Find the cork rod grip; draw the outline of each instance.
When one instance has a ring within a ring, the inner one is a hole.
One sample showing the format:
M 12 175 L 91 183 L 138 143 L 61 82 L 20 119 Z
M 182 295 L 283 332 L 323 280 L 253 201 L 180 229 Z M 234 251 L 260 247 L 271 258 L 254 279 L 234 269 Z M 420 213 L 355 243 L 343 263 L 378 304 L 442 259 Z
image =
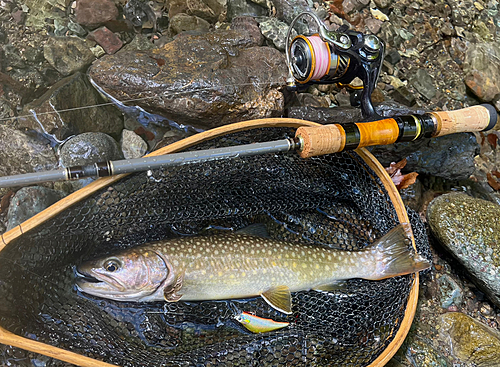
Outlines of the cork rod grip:
M 361 147 L 376 145 L 384 145 L 393 143 L 397 140 L 399 133 L 398 125 L 394 119 L 386 119 L 382 120 L 363 123 L 357 123 L 341 125 L 338 124 L 326 125 L 319 127 L 300 127 L 296 132 L 296 136 L 301 142 L 302 148 L 299 153 L 302 158 L 334 153 L 339 152 L 345 149 L 354 149 Z
M 331 125 L 327 125 L 316 127 L 310 127 L 304 126 L 298 128 L 295 136 L 301 141 L 302 148 L 299 152 L 299 155 L 303 158 L 307 158 L 327 154 L 334 153 L 342 151 L 345 145 L 345 134 L 339 129 L 338 125 L 335 124 Z
M 454 111 L 450 111 L 432 112 L 431 115 L 436 119 L 437 125 L 435 136 L 442 136 L 455 133 L 480 131 L 492 129 L 495 125 L 497 120 L 497 113 L 493 106 L 487 104 L 483 104 Z

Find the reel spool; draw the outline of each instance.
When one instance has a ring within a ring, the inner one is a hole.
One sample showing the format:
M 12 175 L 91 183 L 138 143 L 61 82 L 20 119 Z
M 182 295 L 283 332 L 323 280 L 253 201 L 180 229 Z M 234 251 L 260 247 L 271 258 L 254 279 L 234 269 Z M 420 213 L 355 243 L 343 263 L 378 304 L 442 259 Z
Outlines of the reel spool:
M 343 26 L 336 31 L 329 31 L 326 27 L 314 13 L 303 12 L 292 21 L 286 38 L 286 61 L 289 69 L 288 88 L 292 90 L 303 90 L 311 84 L 329 84 L 336 83 L 355 91 L 351 96 L 351 105 L 360 106 L 364 117 L 368 119 L 378 117 L 371 102 L 371 94 L 375 88 L 382 64 L 385 47 L 384 42 L 374 35 L 366 35 L 360 32 L 352 31 Z M 306 15 L 314 20 L 317 26 L 317 32 L 313 32 L 309 29 L 309 34 L 299 34 L 290 42 L 292 30 L 297 22 Z M 349 85 L 356 76 L 363 81 L 363 87 L 356 87 Z

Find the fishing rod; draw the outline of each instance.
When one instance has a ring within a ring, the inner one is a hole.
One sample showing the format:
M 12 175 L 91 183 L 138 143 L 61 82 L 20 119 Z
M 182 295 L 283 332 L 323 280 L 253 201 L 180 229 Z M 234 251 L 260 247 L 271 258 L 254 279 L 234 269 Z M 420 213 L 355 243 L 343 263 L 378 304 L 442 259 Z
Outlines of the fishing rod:
M 72 180 L 87 177 L 102 177 L 151 170 L 165 167 L 264 154 L 297 151 L 302 158 L 307 158 L 370 146 L 416 141 L 425 138 L 437 137 L 462 132 L 469 132 L 491 130 L 497 122 L 497 112 L 493 106 L 485 104 L 475 106 L 453 111 L 432 112 L 421 115 L 415 114 L 383 119 L 369 122 L 325 125 L 315 127 L 305 126 L 298 128 L 294 137 L 280 140 L 227 147 L 170 154 L 133 159 L 102 162 L 84 166 L 76 166 L 58 170 L 0 177 L 0 187 L 8 187 L 21 186 L 50 181 Z

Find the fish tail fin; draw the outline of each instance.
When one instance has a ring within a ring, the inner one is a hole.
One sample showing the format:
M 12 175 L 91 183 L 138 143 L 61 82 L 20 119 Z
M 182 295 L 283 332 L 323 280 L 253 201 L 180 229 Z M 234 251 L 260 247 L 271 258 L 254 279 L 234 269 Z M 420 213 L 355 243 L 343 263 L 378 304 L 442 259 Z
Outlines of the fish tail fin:
M 385 235 L 373 244 L 370 248 L 374 252 L 377 262 L 375 274 L 369 279 L 378 280 L 418 272 L 426 269 L 431 266 L 430 262 L 417 253 L 410 252 L 410 240 L 407 235 L 403 225 L 398 225 Z

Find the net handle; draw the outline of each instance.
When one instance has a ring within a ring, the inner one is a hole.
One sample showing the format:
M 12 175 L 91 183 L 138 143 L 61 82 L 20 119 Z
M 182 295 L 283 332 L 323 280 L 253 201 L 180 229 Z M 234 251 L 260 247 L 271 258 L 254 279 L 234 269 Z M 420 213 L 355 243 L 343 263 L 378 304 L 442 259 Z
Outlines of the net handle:
M 19 336 L 8 331 L 0 327 L 0 343 L 12 346 L 26 350 L 70 363 L 78 366 L 87 367 L 117 367 L 119 366 L 107 363 L 69 351 L 49 345 L 30 339 Z
M 388 145 L 396 142 L 413 141 L 426 137 L 437 137 L 462 132 L 473 132 L 493 129 L 497 121 L 497 113 L 494 107 L 488 104 L 484 104 L 453 111 L 432 112 L 427 114 L 403 116 L 375 121 L 361 123 L 339 124 L 332 124 L 319 127 L 301 127 L 297 129 L 296 136 L 301 142 L 302 148 L 299 154 L 303 158 L 339 152 L 346 149 L 354 149 L 362 147 L 378 145 Z

